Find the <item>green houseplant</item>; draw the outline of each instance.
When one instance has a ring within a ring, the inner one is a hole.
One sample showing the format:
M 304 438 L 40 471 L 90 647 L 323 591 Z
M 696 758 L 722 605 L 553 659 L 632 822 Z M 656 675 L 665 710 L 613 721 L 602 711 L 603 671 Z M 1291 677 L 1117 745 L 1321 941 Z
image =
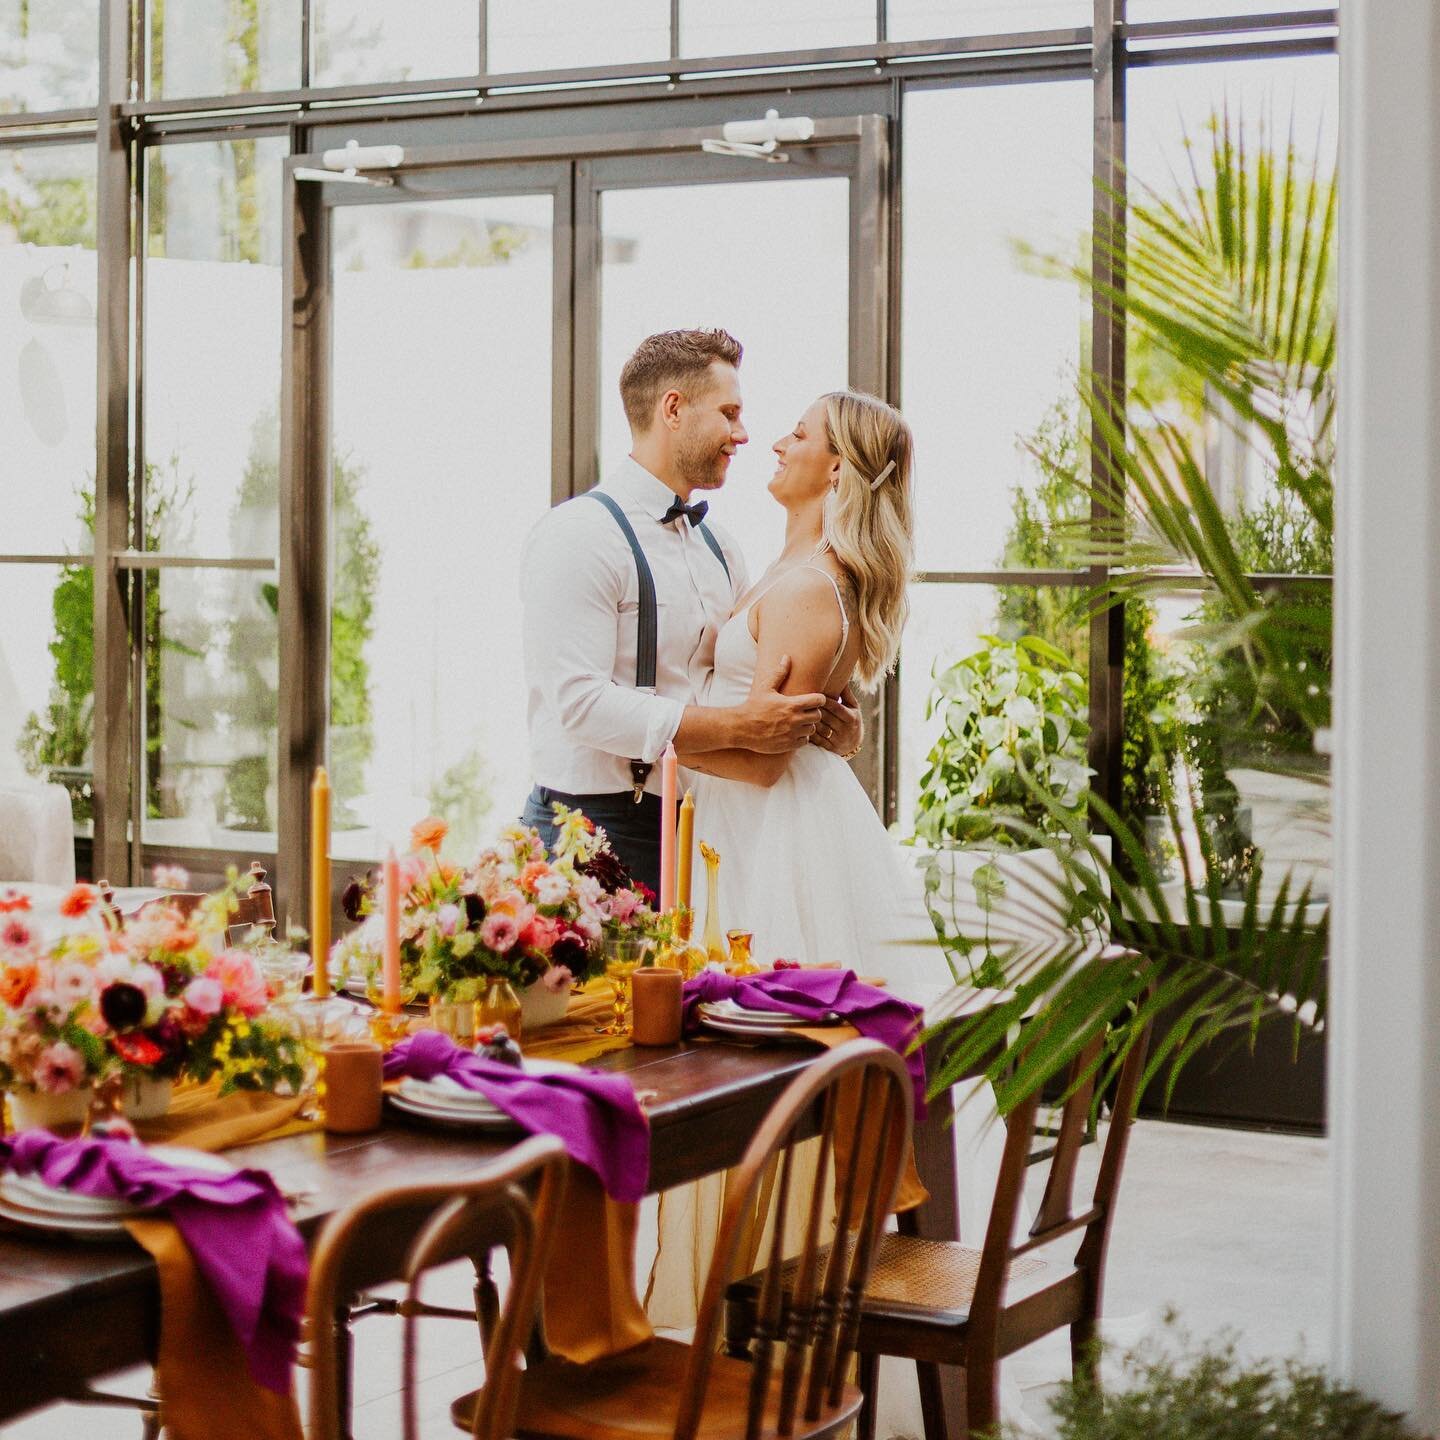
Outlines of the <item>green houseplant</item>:
M 1167 364 L 1151 368 L 1178 384 L 1257 459 L 1273 491 L 1322 538 L 1333 534 L 1336 174 L 1322 159 L 1303 164 L 1293 146 L 1246 143 L 1241 126 L 1224 112 L 1212 119 L 1208 175 L 1174 197 L 1131 184 L 1124 230 L 1096 235 L 1094 245 L 1129 282 L 1122 290 L 1067 262 L 1055 262 L 1087 286 L 1100 316 L 1121 314 Z M 1262 899 L 1259 867 L 1249 866 L 1237 897 L 1202 824 L 1200 864 L 1186 857 L 1180 798 L 1161 774 L 1162 802 L 1181 862 L 1180 893 L 1167 895 L 1141 835 L 1098 796 L 1090 797 L 1089 815 L 1114 836 L 1114 862 L 1037 787 L 1035 794 L 1069 834 L 1060 844 L 1034 829 L 1065 866 L 1064 882 L 1034 901 L 1062 914 L 1077 902 L 1097 907 L 1113 940 L 1137 953 L 1133 967 L 1095 965 L 1074 945 L 1028 955 L 1010 980 L 1013 998 L 950 1031 L 946 1060 L 931 1081 L 938 1092 L 978 1066 L 994 1081 L 1002 1109 L 1056 1074 L 1126 1004 L 1131 1019 L 1112 1028 L 1096 1065 L 1111 1073 L 1146 1024 L 1157 1026 L 1145 1080 L 1166 1073 L 1167 1095 L 1185 1062 L 1222 1035 L 1251 1040 L 1262 1023 L 1289 1025 L 1296 1042 L 1325 1022 L 1327 917 L 1310 904 L 1310 887 L 1282 874 L 1274 892 Z M 1244 531 L 1213 489 L 1194 424 L 1165 397 L 1134 385 L 1122 396 L 1091 376 L 1080 387 L 1097 461 L 1085 517 L 1054 529 L 1071 565 L 1104 564 L 1111 576 L 1087 601 L 1100 609 L 1174 589 L 1177 568 L 1210 611 L 1191 636 L 1196 647 L 1225 666 L 1228 740 L 1278 764 L 1309 746 L 1330 718 L 1329 666 L 1312 660 L 1329 652 L 1330 610 L 1303 589 L 1257 585 L 1250 577 Z M 1038 1005 L 1040 1027 L 1020 1043 L 1018 1021 Z

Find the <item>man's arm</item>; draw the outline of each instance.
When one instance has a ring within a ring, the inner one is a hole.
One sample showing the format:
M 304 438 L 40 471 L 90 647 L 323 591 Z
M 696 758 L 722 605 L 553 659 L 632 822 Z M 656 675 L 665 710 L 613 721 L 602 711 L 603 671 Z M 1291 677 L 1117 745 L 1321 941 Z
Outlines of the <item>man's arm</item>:
M 561 507 L 539 523 L 527 543 L 521 572 L 532 582 L 524 592 L 523 640 L 527 675 L 553 707 L 566 734 L 579 744 L 625 758 L 655 762 L 671 740 L 697 753 L 736 746 L 771 753 L 796 749 L 814 735 L 825 698 L 820 692 L 785 696 L 778 691 L 789 670 L 776 677 L 777 666 L 768 667 L 774 681 L 740 706 L 707 708 L 649 694 L 614 680 L 618 610 L 625 593 L 631 559 L 617 548 L 598 544 L 588 517 Z

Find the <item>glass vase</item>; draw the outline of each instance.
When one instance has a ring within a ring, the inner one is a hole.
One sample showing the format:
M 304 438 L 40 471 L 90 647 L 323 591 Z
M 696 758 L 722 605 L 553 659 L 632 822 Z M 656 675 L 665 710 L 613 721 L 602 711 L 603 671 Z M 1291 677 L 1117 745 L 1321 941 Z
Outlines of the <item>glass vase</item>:
M 511 1039 L 519 1046 L 522 1037 L 523 1013 L 520 999 L 507 979 L 494 974 L 489 978 L 482 998 L 473 1005 L 475 1029 L 502 1025 Z
M 719 918 L 719 902 L 718 897 L 720 854 L 702 840 L 699 847 L 706 866 L 707 908 L 705 924 L 700 947 L 705 952 L 706 963 L 714 963 L 723 967 L 727 962 L 728 954 Z

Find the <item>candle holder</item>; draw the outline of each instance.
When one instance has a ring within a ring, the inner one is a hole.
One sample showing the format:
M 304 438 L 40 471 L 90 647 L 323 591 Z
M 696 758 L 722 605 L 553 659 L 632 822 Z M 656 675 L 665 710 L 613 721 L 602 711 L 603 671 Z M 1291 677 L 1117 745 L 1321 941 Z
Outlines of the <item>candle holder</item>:
M 401 1010 L 387 1010 L 382 1008 L 374 1011 L 370 1018 L 369 1027 L 371 1039 L 387 1053 L 409 1035 L 409 1017 Z
M 692 941 L 694 911 L 680 905 L 671 915 L 671 937 L 660 950 L 655 959 L 656 966 L 677 968 L 687 980 L 693 978 L 707 964 L 707 954 Z

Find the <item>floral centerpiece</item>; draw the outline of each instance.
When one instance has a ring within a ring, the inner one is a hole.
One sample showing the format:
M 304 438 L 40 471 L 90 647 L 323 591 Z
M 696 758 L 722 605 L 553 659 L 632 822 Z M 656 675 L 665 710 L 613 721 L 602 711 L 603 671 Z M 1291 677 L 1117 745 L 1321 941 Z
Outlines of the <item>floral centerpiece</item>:
M 534 829 L 511 828 L 465 868 L 442 859 L 440 851 L 447 832 L 444 822 L 431 817 L 413 827 L 411 852 L 398 862 L 402 991 L 452 1004 L 479 1000 L 493 977 L 499 977 L 521 992 L 537 986 L 559 994 L 602 971 L 604 940 L 658 934 L 661 924 L 649 888 L 632 880 L 605 837 L 582 813 L 556 805 L 557 841 L 550 854 Z M 361 924 L 336 947 L 346 970 L 360 970 L 372 992 L 378 992 L 383 936 L 384 882 L 375 873 L 349 883 L 341 900 L 346 915 Z
M 80 883 L 62 902 L 61 913 L 71 919 L 93 918 L 93 927 L 73 932 L 46 946 L 26 915 L 30 902 L 21 894 L 0 892 L 0 1086 L 18 1095 L 72 1096 L 81 1118 L 86 1091 L 118 1073 L 132 1097 L 151 1082 L 152 1105 L 167 1102 L 170 1081 L 219 1079 L 222 1094 L 235 1089 L 297 1090 L 304 1080 L 302 1041 L 266 1012 L 271 997 L 252 953 L 240 946 L 212 948 L 206 937 L 223 934 L 234 903 L 234 883 L 186 915 L 176 902 L 158 901 L 124 926 L 104 904 L 96 887 Z

